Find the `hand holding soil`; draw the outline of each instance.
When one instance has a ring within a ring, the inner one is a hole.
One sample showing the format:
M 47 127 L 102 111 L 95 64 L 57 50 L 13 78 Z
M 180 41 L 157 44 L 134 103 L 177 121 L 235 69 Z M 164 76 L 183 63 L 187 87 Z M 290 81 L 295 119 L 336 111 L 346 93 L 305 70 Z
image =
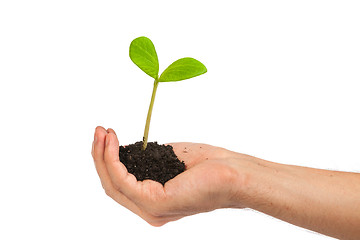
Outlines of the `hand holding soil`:
M 280 164 L 263 160 L 258 158 L 230 151 L 225 149 L 204 144 L 190 143 L 172 143 L 173 149 L 178 158 L 185 163 L 186 170 L 164 184 L 151 180 L 138 181 L 119 160 L 119 143 L 115 132 L 111 129 L 106 130 L 98 126 L 95 131 L 92 153 L 97 171 L 106 194 L 122 205 L 138 215 L 153 226 L 160 226 L 170 221 L 174 221 L 186 216 L 221 208 L 251 208 L 288 222 L 323 234 L 342 239 L 360 239 L 360 174 L 309 168 Z
M 95 134 L 95 139 L 92 152 L 97 171 L 100 177 L 102 185 L 107 195 L 111 197 L 120 204 L 131 210 L 152 225 L 156 226 L 160 226 L 170 221 L 173 221 L 189 215 L 213 210 L 218 208 L 233 207 L 236 193 L 234 189 L 236 171 L 230 158 L 231 152 L 224 149 L 203 144 L 187 143 L 175 143 L 171 144 L 177 156 L 185 163 L 187 170 L 174 178 L 166 182 L 164 186 L 160 183 L 152 180 L 137 181 L 134 175 L 128 173 L 127 169 L 119 160 L 119 143 L 114 131 L 111 129 L 106 130 L 101 127 L 97 127 Z

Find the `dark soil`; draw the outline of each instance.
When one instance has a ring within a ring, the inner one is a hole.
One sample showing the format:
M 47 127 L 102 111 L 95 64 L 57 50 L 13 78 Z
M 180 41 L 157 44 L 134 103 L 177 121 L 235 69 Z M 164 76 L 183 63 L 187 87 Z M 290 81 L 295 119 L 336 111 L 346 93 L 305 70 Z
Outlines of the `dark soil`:
M 179 160 L 175 154 L 171 145 L 160 145 L 156 142 L 148 142 L 146 150 L 144 152 L 142 149 L 143 141 L 126 146 L 120 146 L 119 154 L 120 160 L 126 167 L 129 173 L 133 174 L 138 181 L 142 181 L 146 179 L 150 179 L 159 182 L 164 185 L 167 181 L 173 178 L 177 175 L 185 171 L 185 166 L 184 162 Z

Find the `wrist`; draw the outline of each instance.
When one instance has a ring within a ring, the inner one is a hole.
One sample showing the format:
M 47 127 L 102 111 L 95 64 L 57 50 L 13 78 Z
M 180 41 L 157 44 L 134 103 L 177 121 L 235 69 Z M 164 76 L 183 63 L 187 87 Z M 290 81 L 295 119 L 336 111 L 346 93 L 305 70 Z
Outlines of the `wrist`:
M 253 183 L 255 175 L 257 166 L 256 165 L 256 158 L 251 156 L 246 155 L 237 153 L 231 153 L 228 159 L 228 165 L 231 170 L 231 173 L 227 180 L 228 192 L 228 200 L 226 208 L 249 208 L 251 205 L 250 201 L 254 200 L 254 194 L 252 194 L 253 188 L 251 185 L 257 185 Z
M 252 156 L 238 153 L 232 157 L 232 167 L 234 168 L 235 172 L 231 186 L 230 193 L 231 191 L 231 207 L 238 208 L 250 208 L 258 210 L 269 202 L 266 197 L 274 186 L 274 182 L 277 182 L 275 178 L 279 177 L 274 174 L 280 172 L 281 165 L 263 160 Z

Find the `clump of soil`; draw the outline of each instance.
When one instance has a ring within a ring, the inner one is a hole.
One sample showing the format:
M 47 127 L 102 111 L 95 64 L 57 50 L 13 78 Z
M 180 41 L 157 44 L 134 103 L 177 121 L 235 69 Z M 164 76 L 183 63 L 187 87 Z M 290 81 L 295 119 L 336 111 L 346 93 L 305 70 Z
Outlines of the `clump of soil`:
M 146 150 L 142 150 L 143 142 L 142 141 L 126 146 L 120 146 L 119 154 L 120 160 L 126 167 L 129 173 L 133 174 L 138 181 L 142 181 L 146 179 L 150 179 L 159 182 L 164 185 L 167 181 L 173 178 L 177 175 L 185 171 L 185 166 L 184 162 L 179 160 L 175 154 L 172 146 L 168 145 L 160 145 L 156 142 L 148 142 Z

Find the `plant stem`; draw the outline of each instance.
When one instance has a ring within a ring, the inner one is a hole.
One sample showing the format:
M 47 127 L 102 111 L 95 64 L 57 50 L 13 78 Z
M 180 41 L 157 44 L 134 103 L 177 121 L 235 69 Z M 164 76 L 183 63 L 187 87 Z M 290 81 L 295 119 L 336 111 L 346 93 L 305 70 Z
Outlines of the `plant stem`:
M 151 100 L 147 116 L 146 122 L 143 139 L 143 150 L 145 150 L 147 146 L 150 123 L 152 112 L 154 102 L 157 88 L 159 82 L 155 78 L 154 85 Z

